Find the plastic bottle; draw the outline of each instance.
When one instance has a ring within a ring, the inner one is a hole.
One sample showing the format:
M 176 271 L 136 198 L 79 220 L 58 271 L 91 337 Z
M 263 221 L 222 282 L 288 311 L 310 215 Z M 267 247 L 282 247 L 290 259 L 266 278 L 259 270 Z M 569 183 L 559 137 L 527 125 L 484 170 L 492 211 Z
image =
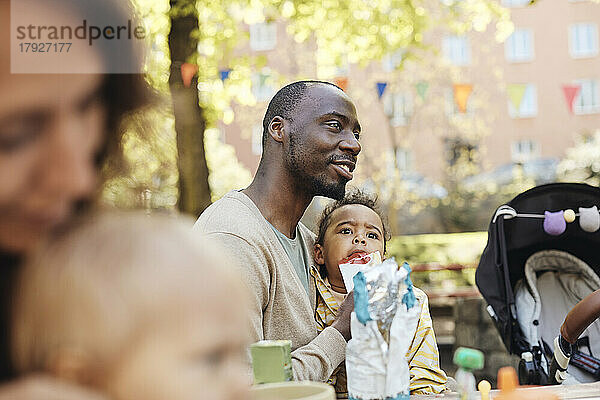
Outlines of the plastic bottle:
M 483 380 L 478 383 L 477 389 L 480 391 L 481 400 L 490 400 L 490 397 L 491 385 L 487 380 Z
M 496 397 L 495 395 L 494 400 L 559 400 L 559 397 L 554 393 L 544 390 L 550 387 L 540 388 L 542 391 L 525 389 L 527 390 L 519 390 L 517 374 L 513 367 L 501 367 L 498 372 L 498 385 L 500 392 Z
M 464 347 L 459 347 L 454 354 L 453 361 L 458 367 L 455 377 L 459 387 L 461 400 L 469 400 L 474 399 L 473 395 L 476 391 L 476 380 L 472 372 L 472 371 L 483 368 L 484 364 L 484 356 L 482 352 L 478 350 Z

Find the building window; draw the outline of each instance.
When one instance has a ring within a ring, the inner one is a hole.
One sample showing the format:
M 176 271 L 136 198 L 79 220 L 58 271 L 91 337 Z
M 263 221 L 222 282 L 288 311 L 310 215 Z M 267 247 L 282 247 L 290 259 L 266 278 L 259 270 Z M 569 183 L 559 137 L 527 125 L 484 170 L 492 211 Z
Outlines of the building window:
M 461 36 L 446 36 L 443 40 L 443 53 L 445 58 L 453 64 L 457 66 L 465 66 L 470 64 L 470 60 L 471 56 L 470 51 L 470 45 L 467 37 Z
M 454 89 L 448 88 L 443 91 L 444 99 L 445 112 L 447 117 L 462 117 L 470 115 L 473 113 L 473 108 L 471 100 L 473 96 L 473 91 L 468 97 L 466 105 L 466 109 L 464 113 L 460 110 L 454 96 Z
M 511 143 L 511 158 L 514 163 L 523 163 L 539 158 L 540 154 L 540 147 L 538 143 L 532 140 L 519 140 Z
M 394 149 L 387 149 L 384 154 L 385 165 L 388 178 L 392 177 L 398 172 L 401 174 L 409 172 L 412 170 L 413 160 L 413 155 L 411 150 L 404 148 L 397 148 L 395 156 L 394 155 Z
M 510 118 L 526 118 L 535 117 L 538 111 L 537 106 L 537 93 L 536 86 L 532 84 L 527 84 L 520 104 L 517 110 L 515 106 L 509 98 L 508 103 L 508 110 Z
M 397 50 L 392 53 L 389 53 L 384 56 L 382 60 L 382 69 L 386 72 L 391 72 L 395 71 L 402 61 L 403 55 L 403 50 Z
M 258 124 L 253 126 L 252 131 L 252 154 L 260 156 L 262 153 L 262 144 L 263 130 L 263 126 L 260 124 Z
M 506 7 L 522 7 L 528 5 L 530 2 L 530 0 L 502 0 L 502 5 Z
M 412 170 L 413 159 L 413 155 L 410 149 L 403 148 L 398 148 L 396 151 L 396 165 L 399 171 L 403 172 L 407 172 Z
M 598 90 L 598 81 L 589 79 L 575 81 L 581 86 L 581 88 L 573 103 L 573 109 L 574 113 L 579 115 L 586 114 L 591 114 L 600 112 L 600 100 Z
M 252 50 L 257 51 L 262 51 L 271 50 L 275 48 L 277 43 L 277 27 L 275 23 L 259 23 L 257 24 L 253 24 L 249 26 L 250 38 L 250 46 Z
M 388 92 L 390 93 L 384 96 L 384 112 L 390 119 L 391 126 L 404 126 L 408 124 L 408 120 L 412 113 L 412 99 L 410 94 L 401 92 Z
M 570 55 L 574 58 L 583 58 L 596 56 L 598 53 L 598 30 L 596 24 L 588 23 L 581 23 L 577 24 L 574 24 L 569 27 L 569 43 Z
M 534 54 L 533 32 L 529 29 L 516 29 L 505 42 L 505 55 L 508 62 L 525 62 L 533 60 Z
M 257 101 L 267 101 L 274 95 L 275 91 L 271 83 L 271 75 L 269 70 L 265 68 L 260 73 L 256 73 L 252 75 L 252 92 Z

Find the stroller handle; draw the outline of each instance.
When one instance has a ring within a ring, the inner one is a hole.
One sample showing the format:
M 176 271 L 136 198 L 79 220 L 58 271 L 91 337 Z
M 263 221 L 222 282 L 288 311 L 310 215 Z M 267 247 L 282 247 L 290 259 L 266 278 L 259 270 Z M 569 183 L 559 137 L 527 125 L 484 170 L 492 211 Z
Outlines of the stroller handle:
M 560 329 L 560 333 L 563 338 L 570 343 L 574 344 L 585 329 L 597 319 L 600 317 L 600 289 L 595 291 L 587 296 L 573 307 L 566 317 Z

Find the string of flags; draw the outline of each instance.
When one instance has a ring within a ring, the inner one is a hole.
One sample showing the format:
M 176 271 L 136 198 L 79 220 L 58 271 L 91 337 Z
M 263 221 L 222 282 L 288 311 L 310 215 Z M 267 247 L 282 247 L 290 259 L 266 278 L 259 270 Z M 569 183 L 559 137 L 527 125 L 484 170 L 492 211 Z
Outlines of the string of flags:
M 454 101 L 460 113 L 466 113 L 468 101 L 473 90 L 473 84 L 457 83 L 453 85 L 453 93 Z M 513 107 L 519 111 L 527 90 L 528 84 L 508 84 L 506 88 L 508 98 Z M 575 84 L 564 84 L 562 88 L 569 112 L 573 113 L 574 102 L 581 91 L 581 85 Z M 424 101 L 429 87 L 429 83 L 425 81 L 419 81 L 414 85 L 418 96 Z M 379 100 L 382 98 L 388 86 L 388 82 L 376 82 L 376 89 Z M 344 89 L 347 84 L 347 78 L 345 78 Z
M 417 94 L 421 99 L 424 102 L 425 98 L 427 91 L 429 87 L 429 83 L 425 81 L 420 81 L 415 84 L 415 89 L 417 93 Z M 376 88 L 379 100 L 382 97 L 387 87 L 388 83 L 386 82 L 377 82 L 376 84 Z
M 495 223 L 497 218 L 502 215 L 504 219 L 521 218 L 532 218 L 543 219 L 543 229 L 548 235 L 557 236 L 565 232 L 568 223 L 573 223 L 578 218 L 581 229 L 587 232 L 593 233 L 600 229 L 600 214 L 597 206 L 587 207 L 579 207 L 577 212 L 571 209 L 562 210 L 554 212 L 546 211 L 542 214 L 535 214 L 519 213 L 513 208 L 504 204 L 497 210 L 492 222 Z
M 453 84 L 454 94 L 454 100 L 458 109 L 462 113 L 466 113 L 468 100 L 473 89 L 473 84 Z M 429 87 L 429 83 L 425 81 L 419 81 L 414 85 L 418 96 L 424 101 Z M 386 82 L 376 82 L 376 89 L 379 100 L 381 99 L 387 89 L 388 83 Z
M 467 109 L 468 100 L 473 90 L 473 84 L 457 83 L 453 85 L 453 93 L 454 101 L 460 113 L 466 113 Z M 516 110 L 519 110 L 525 95 L 527 88 L 527 84 L 508 84 L 506 90 L 510 102 Z M 575 84 L 564 84 L 562 88 L 569 112 L 573 113 L 574 102 L 581 90 L 581 85 Z M 181 68 L 182 81 L 185 87 L 190 87 L 192 79 L 198 72 L 198 65 L 190 63 L 182 63 Z M 417 94 L 424 102 L 430 84 L 426 81 L 419 81 L 414 86 Z M 336 77 L 333 82 L 345 92 L 347 90 L 349 81 L 348 77 Z M 376 82 L 376 89 L 378 98 L 381 99 L 387 88 L 388 82 Z M 228 79 L 232 70 L 228 68 L 219 70 L 220 81 L 224 82 Z

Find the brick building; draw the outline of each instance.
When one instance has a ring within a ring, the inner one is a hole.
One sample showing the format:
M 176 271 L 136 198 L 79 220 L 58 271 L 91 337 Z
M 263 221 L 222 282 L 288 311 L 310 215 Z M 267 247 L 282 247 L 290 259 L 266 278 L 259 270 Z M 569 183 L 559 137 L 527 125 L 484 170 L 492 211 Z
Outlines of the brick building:
M 408 180 L 424 178 L 433 185 L 428 195 L 440 195 L 434 184 L 443 185 L 447 168 L 461 151 L 476 150 L 478 172 L 500 181 L 514 163 L 520 163 L 535 174 L 545 174 L 544 180 L 552 180 L 555 166 L 579 135 L 585 135 L 600 127 L 600 58 L 598 50 L 598 25 L 600 21 L 600 4 L 579 0 L 540 0 L 528 6 L 529 0 L 501 0 L 502 5 L 510 9 L 514 32 L 500 43 L 496 38 L 496 27 L 490 26 L 483 32 L 473 31 L 461 36 L 438 30 L 430 32 L 424 40 L 436 49 L 425 54 L 421 63 L 406 61 L 401 69 L 396 69 L 404 55 L 401 50 L 363 68 L 353 64 L 326 71 L 315 62 L 316 44 L 297 43 L 287 35 L 285 26 L 279 23 L 266 23 L 249 26 L 250 42 L 246 51 L 267 56 L 266 66 L 255 73 L 252 83 L 256 106 L 234 106 L 235 120 L 230 125 L 221 124 L 224 140 L 235 147 L 239 159 L 252 173 L 256 170 L 261 151 L 262 119 L 269 99 L 282 84 L 297 79 L 322 79 L 347 78 L 347 92 L 355 101 L 363 130 L 363 151 L 357 172 L 362 178 L 400 170 Z M 472 87 L 464 114 L 459 112 L 454 96 L 454 87 L 457 83 Z M 564 95 L 567 87 L 576 87 L 571 113 Z M 383 95 L 379 99 L 376 84 L 387 83 Z M 449 1 L 432 1 L 442 7 Z

